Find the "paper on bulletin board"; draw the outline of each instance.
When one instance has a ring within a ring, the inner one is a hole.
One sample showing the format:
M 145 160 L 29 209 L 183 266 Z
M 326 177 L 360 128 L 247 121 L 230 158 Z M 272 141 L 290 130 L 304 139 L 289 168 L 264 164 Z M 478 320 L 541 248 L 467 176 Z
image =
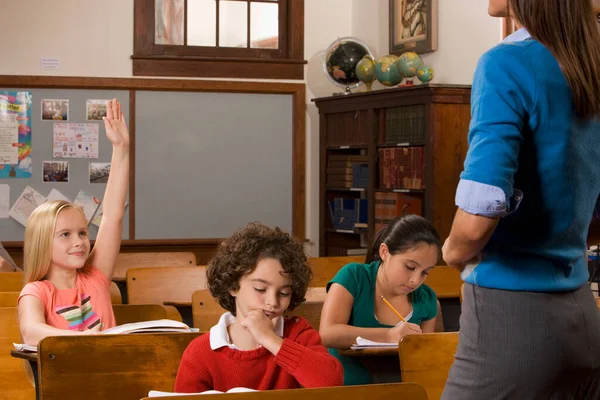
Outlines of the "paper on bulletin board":
M 53 157 L 58 158 L 98 158 L 99 136 L 99 125 L 94 123 L 55 123 L 53 129 Z
M 47 200 L 50 201 L 61 200 L 69 202 L 71 201 L 63 194 L 59 191 L 53 188 L 47 197 Z
M 73 204 L 82 207 L 86 218 L 86 222 L 89 223 L 97 209 L 99 205 L 101 200 L 95 197 L 88 192 L 85 191 L 81 189 L 74 201 Z
M 6 184 L 0 184 L 0 218 L 9 218 L 9 215 L 8 215 L 10 207 L 10 186 Z
M 27 185 L 26 187 L 12 207 L 9 212 L 9 216 L 11 217 L 24 226 L 26 226 L 29 217 L 36 207 L 46 202 L 46 198 L 34 189 Z
M 101 202 L 96 212 L 91 221 L 92 224 L 98 227 L 100 227 L 100 223 L 103 215 L 103 202 Z M 125 209 L 126 208 L 128 204 L 126 201 L 125 205 Z
M 31 104 L 32 96 L 31 92 L 0 92 L 0 178 L 31 178 L 32 174 L 31 119 Z

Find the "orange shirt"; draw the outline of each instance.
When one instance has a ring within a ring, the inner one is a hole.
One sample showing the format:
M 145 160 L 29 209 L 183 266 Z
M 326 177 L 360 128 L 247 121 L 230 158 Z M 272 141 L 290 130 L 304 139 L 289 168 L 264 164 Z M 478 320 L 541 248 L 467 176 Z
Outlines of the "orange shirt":
M 114 327 L 116 324 L 111 302 L 111 297 L 109 288 L 110 282 L 102 272 L 93 266 L 86 266 L 77 271 L 76 287 L 71 289 L 58 289 L 48 280 L 27 283 L 20 293 L 19 300 L 24 296 L 30 295 L 36 297 L 45 305 L 45 319 L 47 324 L 56 328 L 68 330 L 81 331 L 92 328 L 102 323 L 100 330 Z

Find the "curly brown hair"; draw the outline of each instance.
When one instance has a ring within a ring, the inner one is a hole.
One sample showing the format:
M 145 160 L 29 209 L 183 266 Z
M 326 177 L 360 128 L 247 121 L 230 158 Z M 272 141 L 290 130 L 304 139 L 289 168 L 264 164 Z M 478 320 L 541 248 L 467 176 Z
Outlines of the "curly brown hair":
M 212 295 L 223 308 L 236 315 L 235 299 L 229 292 L 239 290 L 241 278 L 253 272 L 256 268 L 258 262 L 266 258 L 273 258 L 280 262 L 284 271 L 291 279 L 292 293 L 288 310 L 292 310 L 301 303 L 305 301 L 305 295 L 313 274 L 307 263 L 307 257 L 302 245 L 288 234 L 278 227 L 272 228 L 258 222 L 251 222 L 243 228 L 236 231 L 219 245 L 215 255 L 209 263 L 206 270 L 208 287 Z

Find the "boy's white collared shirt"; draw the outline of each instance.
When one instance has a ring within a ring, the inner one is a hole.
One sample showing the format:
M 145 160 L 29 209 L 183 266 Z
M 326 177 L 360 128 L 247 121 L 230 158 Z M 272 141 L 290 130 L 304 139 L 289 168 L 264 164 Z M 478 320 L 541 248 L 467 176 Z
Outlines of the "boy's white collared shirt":
M 240 350 L 231 342 L 227 329 L 228 326 L 235 322 L 236 318 L 230 312 L 226 312 L 221 317 L 218 323 L 210 329 L 210 348 L 213 350 L 226 346 L 236 350 Z M 274 331 L 278 337 L 283 337 L 284 331 L 284 318 L 280 316 L 275 326 Z

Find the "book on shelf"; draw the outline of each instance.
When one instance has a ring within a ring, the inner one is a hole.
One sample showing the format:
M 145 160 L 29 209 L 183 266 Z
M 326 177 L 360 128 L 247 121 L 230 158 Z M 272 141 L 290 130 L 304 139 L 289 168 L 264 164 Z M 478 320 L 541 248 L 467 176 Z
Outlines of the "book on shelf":
M 159 320 L 143 321 L 141 322 L 129 323 L 117 326 L 98 332 L 98 334 L 122 334 L 145 333 L 170 332 L 198 332 L 197 328 L 191 328 L 187 325 L 179 321 L 164 319 Z M 16 350 L 20 351 L 37 352 L 37 346 L 13 343 Z
M 423 147 L 418 147 L 410 146 L 408 147 L 379 149 L 379 177 L 381 188 L 390 189 L 398 188 L 411 189 L 421 189 L 425 188 L 424 173 L 424 151 Z
M 422 215 L 422 211 L 423 207 L 422 198 L 417 195 L 415 195 L 400 193 L 376 192 L 375 195 L 375 231 L 377 232 L 385 227 L 395 218 L 404 214 L 411 214 Z
M 368 210 L 367 207 L 367 199 L 347 198 L 335 198 L 328 203 L 333 229 L 342 230 L 349 230 L 354 231 L 356 223 L 367 223 Z

